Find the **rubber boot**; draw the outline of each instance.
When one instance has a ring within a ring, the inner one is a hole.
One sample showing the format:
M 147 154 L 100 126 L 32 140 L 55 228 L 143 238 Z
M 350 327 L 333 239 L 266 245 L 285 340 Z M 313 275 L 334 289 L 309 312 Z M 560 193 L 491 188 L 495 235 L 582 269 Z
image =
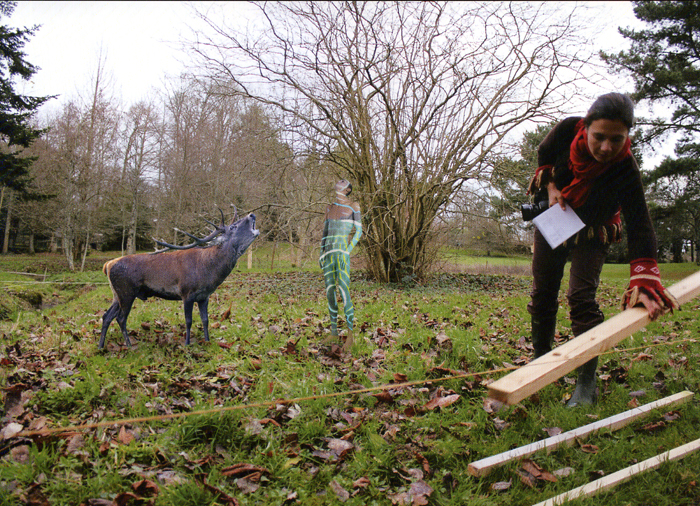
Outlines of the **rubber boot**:
M 532 341 L 534 349 L 534 360 L 551 351 L 554 342 L 554 338 L 556 322 L 556 316 L 537 316 L 533 315 L 531 318 L 532 332 Z
M 575 390 L 567 404 L 567 407 L 573 407 L 594 404 L 597 400 L 597 379 L 596 372 L 598 361 L 598 356 L 578 368 L 578 377 Z

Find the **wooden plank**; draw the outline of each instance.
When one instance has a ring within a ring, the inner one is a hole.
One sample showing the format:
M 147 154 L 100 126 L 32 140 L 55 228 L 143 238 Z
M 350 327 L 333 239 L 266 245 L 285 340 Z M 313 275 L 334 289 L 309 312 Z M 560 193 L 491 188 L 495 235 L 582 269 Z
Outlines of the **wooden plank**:
M 582 486 L 539 503 L 533 506 L 553 506 L 563 504 L 574 499 L 591 496 L 615 486 L 620 483 L 627 481 L 636 475 L 656 468 L 666 462 L 680 459 L 699 449 L 700 449 L 700 439 L 696 440 L 626 468 Z
M 468 469 L 469 473 L 477 477 L 486 476 L 493 468 L 503 465 L 508 462 L 528 456 L 542 449 L 550 451 L 564 444 L 571 446 L 575 440 L 586 437 L 602 429 L 616 430 L 625 426 L 659 408 L 666 408 L 678 405 L 689 400 L 694 394 L 689 391 L 684 391 L 676 394 L 592 423 L 567 432 L 538 441 L 534 443 L 476 461 L 469 464 Z
M 626 310 L 605 321 L 594 328 L 573 339 L 504 377 L 488 385 L 489 397 L 507 404 L 514 404 L 538 391 L 545 386 L 555 381 L 601 353 L 611 348 L 628 336 L 647 325 L 650 321 L 647 311 L 641 307 L 634 307 Z M 669 290 L 681 304 L 687 303 L 700 293 L 700 270 L 670 287 Z

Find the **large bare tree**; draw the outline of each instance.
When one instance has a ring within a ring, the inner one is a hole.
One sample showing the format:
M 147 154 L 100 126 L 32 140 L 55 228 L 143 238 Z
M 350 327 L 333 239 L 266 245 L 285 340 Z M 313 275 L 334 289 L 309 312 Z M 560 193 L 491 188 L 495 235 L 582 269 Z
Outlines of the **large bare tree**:
M 526 122 L 553 116 L 573 94 L 589 53 L 584 44 L 576 38 L 571 13 L 561 16 L 561 5 L 491 2 L 444 3 L 438 2 L 259 2 L 255 24 L 247 32 L 227 26 L 223 18 L 201 14 L 209 29 L 193 44 L 207 73 L 229 89 L 278 108 L 293 136 L 312 150 L 319 151 L 355 184 L 365 221 L 364 247 L 368 254 L 370 271 L 378 280 L 395 281 L 408 276 L 422 277 L 429 264 L 427 249 L 434 219 L 466 181 L 488 177 L 488 159 L 514 128 Z

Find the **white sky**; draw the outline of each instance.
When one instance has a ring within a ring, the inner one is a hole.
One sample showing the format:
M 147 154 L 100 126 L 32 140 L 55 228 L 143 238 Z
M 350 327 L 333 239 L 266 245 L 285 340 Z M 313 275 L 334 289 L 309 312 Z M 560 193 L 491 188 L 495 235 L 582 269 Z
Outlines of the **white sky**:
M 146 98 L 156 90 L 163 89 L 166 77 L 176 77 L 187 68 L 188 55 L 183 49 L 183 43 L 192 38 L 192 27 L 198 26 L 199 21 L 194 14 L 195 9 L 203 10 L 213 6 L 216 2 L 133 1 L 19 1 L 13 15 L 0 21 L 12 26 L 25 27 L 41 25 L 38 31 L 25 46 L 28 61 L 41 69 L 29 83 L 19 82 L 17 89 L 23 94 L 36 96 L 59 95 L 59 99 L 51 100 L 41 112 L 53 110 L 70 99 L 90 95 L 91 81 L 95 74 L 102 53 L 105 65 L 105 72 L 113 87 L 115 96 L 122 99 L 126 105 Z M 627 49 L 626 41 L 617 32 L 618 27 L 641 26 L 634 16 L 631 3 L 626 1 L 590 2 L 579 2 L 598 13 L 592 30 L 600 31 L 601 35 L 593 36 L 596 47 L 609 51 Z M 218 3 L 237 22 L 245 25 L 247 6 L 241 2 Z M 632 85 L 627 79 L 615 82 L 625 91 L 631 91 Z M 586 111 L 571 111 L 581 114 Z
M 41 69 L 25 87 L 23 93 L 40 96 L 60 94 L 60 99 L 51 101 L 55 104 L 89 91 L 91 80 L 95 73 L 102 53 L 106 74 L 111 77 L 116 94 L 129 103 L 145 98 L 153 88 L 161 88 L 166 75 L 176 76 L 185 68 L 184 61 L 187 55 L 181 50 L 180 42 L 189 36 L 189 24 L 194 21 L 191 7 L 182 2 L 148 1 L 119 1 L 103 2 L 81 1 L 20 1 L 11 17 L 2 19 L 4 23 L 19 27 L 41 25 L 38 31 L 25 46 L 28 61 Z
M 41 69 L 21 91 L 30 95 L 61 95 L 59 103 L 80 93 L 89 93 L 91 79 L 95 74 L 101 52 L 106 58 L 106 74 L 112 77 L 116 94 L 129 103 L 145 98 L 153 88 L 161 88 L 166 75 L 176 76 L 183 70 L 188 56 L 182 49 L 182 42 L 191 38 L 191 27 L 198 22 L 194 15 L 194 7 L 201 9 L 210 6 L 209 2 L 137 1 L 19 1 L 11 18 L 3 18 L 1 22 L 16 26 L 42 25 L 25 47 L 28 61 Z M 599 38 L 600 47 L 609 49 L 624 41 L 617 34 L 617 25 L 628 26 L 636 23 L 630 2 L 581 2 L 602 11 L 597 28 L 603 28 L 605 35 Z M 244 17 L 246 6 L 240 2 L 228 2 L 229 13 Z

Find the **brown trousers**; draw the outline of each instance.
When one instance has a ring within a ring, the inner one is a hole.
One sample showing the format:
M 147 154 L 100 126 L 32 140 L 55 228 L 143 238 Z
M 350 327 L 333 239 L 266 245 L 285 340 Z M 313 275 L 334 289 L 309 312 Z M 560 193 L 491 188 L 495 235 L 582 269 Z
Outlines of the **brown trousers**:
M 559 303 L 558 298 L 567 258 L 571 260 L 569 286 L 567 298 L 569 304 L 572 333 L 577 336 L 601 323 L 604 317 L 595 298 L 603 265 L 609 246 L 592 241 L 577 245 L 562 246 L 552 249 L 539 231 L 535 229 L 534 244 L 534 252 L 532 265 L 533 281 L 531 300 L 526 308 L 530 314 L 541 318 L 556 317 Z

